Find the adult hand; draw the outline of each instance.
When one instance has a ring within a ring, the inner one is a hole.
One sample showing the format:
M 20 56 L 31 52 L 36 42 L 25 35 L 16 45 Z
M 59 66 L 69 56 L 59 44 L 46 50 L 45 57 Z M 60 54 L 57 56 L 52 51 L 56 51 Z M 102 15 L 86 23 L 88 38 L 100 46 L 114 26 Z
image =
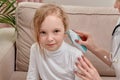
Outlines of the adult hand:
M 83 40 L 76 40 L 76 42 L 82 45 L 85 45 L 89 51 L 90 50 L 91 52 L 95 52 L 93 51 L 96 50 L 98 48 L 96 44 L 94 42 L 93 38 L 90 34 L 85 32 L 75 31 L 81 38 Z
M 78 62 L 76 62 L 76 64 L 77 68 L 81 71 L 79 72 L 80 71 L 75 71 L 75 73 L 76 75 L 84 80 L 102 80 L 100 76 L 99 75 L 99 74 L 95 68 L 88 59 L 84 56 L 80 57 L 82 58 L 78 58 Z

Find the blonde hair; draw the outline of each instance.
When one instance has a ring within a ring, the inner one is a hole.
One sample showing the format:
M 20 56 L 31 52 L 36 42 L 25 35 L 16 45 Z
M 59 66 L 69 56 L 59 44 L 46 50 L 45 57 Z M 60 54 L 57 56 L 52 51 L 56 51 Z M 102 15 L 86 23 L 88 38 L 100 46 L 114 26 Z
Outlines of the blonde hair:
M 40 36 L 39 35 L 41 25 L 45 18 L 49 15 L 53 15 L 53 14 L 57 16 L 62 20 L 65 30 L 66 31 L 68 27 L 68 18 L 66 14 L 62 8 L 54 4 L 45 4 L 43 5 L 37 9 L 35 14 L 34 17 L 34 21 L 33 22 L 35 31 L 36 41 L 39 43 Z

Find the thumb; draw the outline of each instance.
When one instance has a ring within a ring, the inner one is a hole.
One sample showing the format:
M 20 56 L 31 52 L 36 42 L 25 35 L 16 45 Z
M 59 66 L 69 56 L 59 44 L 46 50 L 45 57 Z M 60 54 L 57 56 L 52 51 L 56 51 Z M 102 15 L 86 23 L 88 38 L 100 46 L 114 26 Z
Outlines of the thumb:
M 81 40 L 76 40 L 74 41 L 81 45 L 85 45 L 86 47 L 86 45 L 85 41 Z

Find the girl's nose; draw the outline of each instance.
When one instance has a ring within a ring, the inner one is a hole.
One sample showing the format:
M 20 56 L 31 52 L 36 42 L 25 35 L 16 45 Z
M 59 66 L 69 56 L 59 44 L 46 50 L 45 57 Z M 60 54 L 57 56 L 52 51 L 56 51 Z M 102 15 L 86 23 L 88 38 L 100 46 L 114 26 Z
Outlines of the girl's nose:
M 47 38 L 48 41 L 53 41 L 54 37 L 52 34 L 49 34 Z

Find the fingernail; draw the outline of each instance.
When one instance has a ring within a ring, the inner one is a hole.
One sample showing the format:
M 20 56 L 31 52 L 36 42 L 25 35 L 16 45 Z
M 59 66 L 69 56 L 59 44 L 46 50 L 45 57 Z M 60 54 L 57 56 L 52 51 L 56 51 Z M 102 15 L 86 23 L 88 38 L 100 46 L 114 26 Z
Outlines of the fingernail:
M 80 61 L 80 58 L 78 56 L 78 61 Z
M 83 57 L 85 56 L 81 55 L 82 58 L 85 58 Z
M 74 73 L 77 73 L 77 71 L 74 71 Z
M 76 61 L 75 63 L 76 67 L 78 64 Z
M 79 42 L 79 40 L 75 40 L 75 42 Z

